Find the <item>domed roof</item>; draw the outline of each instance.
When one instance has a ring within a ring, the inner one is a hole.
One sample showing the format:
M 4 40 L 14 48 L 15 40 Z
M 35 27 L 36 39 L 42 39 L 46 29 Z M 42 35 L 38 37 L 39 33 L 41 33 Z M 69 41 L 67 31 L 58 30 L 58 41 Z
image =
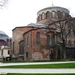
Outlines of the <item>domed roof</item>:
M 4 34 L 6 33 L 0 30 L 0 34 Z
M 5 34 L 6 33 L 0 30 L 0 40 L 5 40 L 5 42 L 8 38 L 9 40 L 9 36 Z
M 40 10 L 40 11 L 37 12 L 37 15 L 44 13 L 42 12 L 46 13 L 47 11 L 52 12 L 53 11 L 58 12 L 56 11 L 64 12 L 69 14 L 69 10 L 65 8 L 57 6 L 51 6 L 53 7 L 48 7 Z

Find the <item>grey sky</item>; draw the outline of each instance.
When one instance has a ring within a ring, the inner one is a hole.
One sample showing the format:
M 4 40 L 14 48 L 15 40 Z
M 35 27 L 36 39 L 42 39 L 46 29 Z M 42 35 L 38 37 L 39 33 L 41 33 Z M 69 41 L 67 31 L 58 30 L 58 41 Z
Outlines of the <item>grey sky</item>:
M 44 8 L 52 6 L 52 0 L 9 0 L 8 4 L 6 4 L 6 7 L 2 7 L 2 9 L 0 9 L 0 30 L 4 31 L 7 35 L 11 37 L 12 35 L 12 29 L 18 26 L 25 26 L 29 24 L 30 23 L 36 23 L 37 13 L 38 11 Z M 54 6 L 57 6 L 64 7 L 70 10 L 70 13 L 74 18 L 75 14 L 75 8 L 74 10 L 75 4 L 75 0 L 53 0 Z

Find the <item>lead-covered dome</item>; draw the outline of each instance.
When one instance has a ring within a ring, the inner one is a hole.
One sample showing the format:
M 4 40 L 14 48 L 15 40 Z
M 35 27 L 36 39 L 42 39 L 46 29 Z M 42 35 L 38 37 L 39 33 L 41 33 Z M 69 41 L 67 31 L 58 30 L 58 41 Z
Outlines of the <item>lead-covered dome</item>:
M 56 6 L 51 6 L 53 7 L 48 7 L 40 10 L 40 11 L 37 12 L 37 15 L 48 12 L 48 11 L 51 12 L 53 11 L 58 12 L 58 11 L 63 12 L 69 14 L 69 10 L 65 8 Z
M 56 6 L 51 6 L 53 7 L 48 7 L 40 10 L 40 11 L 37 12 L 37 23 L 42 24 L 48 25 L 49 24 L 54 20 L 54 21 L 58 21 L 60 19 L 67 19 L 72 16 L 69 14 L 69 10 L 65 8 Z
M 4 34 L 6 33 L 0 30 L 0 40 L 8 41 L 6 40 L 10 38 L 9 37 L 7 34 Z

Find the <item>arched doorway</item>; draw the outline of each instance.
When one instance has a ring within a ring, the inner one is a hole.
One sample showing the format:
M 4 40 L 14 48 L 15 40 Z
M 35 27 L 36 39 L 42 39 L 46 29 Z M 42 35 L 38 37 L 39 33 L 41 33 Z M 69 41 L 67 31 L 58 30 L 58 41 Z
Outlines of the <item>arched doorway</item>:
M 24 40 L 23 40 L 19 42 L 19 54 L 24 54 Z
M 24 40 L 23 40 L 19 42 L 19 61 L 23 61 L 24 59 Z

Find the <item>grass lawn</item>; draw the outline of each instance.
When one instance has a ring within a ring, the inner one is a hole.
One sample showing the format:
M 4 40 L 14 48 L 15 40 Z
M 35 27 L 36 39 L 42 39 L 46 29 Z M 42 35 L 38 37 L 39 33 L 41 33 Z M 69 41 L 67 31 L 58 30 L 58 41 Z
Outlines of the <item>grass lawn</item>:
M 5 75 L 75 75 L 75 74 L 25 74 L 13 73 L 9 73 Z
M 0 68 L 75 68 L 75 63 L 64 63 L 62 64 L 46 64 L 34 65 L 21 65 L 9 66 L 0 66 Z

